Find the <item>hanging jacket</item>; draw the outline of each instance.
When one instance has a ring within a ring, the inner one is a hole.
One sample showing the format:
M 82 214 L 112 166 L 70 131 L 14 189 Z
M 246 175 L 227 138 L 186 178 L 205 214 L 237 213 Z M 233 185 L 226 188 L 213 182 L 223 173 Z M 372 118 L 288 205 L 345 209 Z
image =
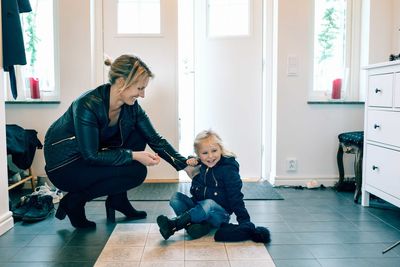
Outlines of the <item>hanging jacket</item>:
M 122 105 L 118 124 L 120 135 L 115 137 L 120 144 L 112 147 L 107 147 L 100 143 L 100 133 L 108 127 L 109 121 L 110 84 L 105 84 L 87 92 L 74 101 L 63 115 L 51 125 L 46 134 L 44 144 L 44 153 L 46 164 L 46 171 L 49 172 L 66 165 L 82 157 L 88 164 L 99 165 L 116 166 L 133 164 L 132 150 L 123 147 L 131 132 L 138 131 L 144 138 L 149 146 L 162 158 L 168 162 L 177 170 L 181 170 L 187 166 L 186 159 L 177 152 L 164 138 L 159 135 L 153 127 L 146 113 L 140 106 L 137 101 L 132 105 Z
M 12 162 L 19 168 L 24 170 L 28 169 L 31 165 L 33 161 L 36 149 L 42 149 L 42 144 L 37 137 L 37 131 L 32 129 L 25 129 L 17 125 L 13 124 L 6 124 L 6 134 L 7 154 L 12 155 Z
M 1 1 L 2 7 L 2 35 L 3 57 L 3 64 L 4 70 L 9 72 L 10 78 L 11 88 L 14 99 L 18 98 L 17 97 L 16 79 L 15 74 L 14 65 L 26 65 L 26 59 L 22 28 L 20 18 L 20 13 L 23 13 L 32 11 L 29 0 L 5 0 Z
M 207 199 L 212 199 L 226 210 L 230 214 L 235 213 L 238 223 L 250 222 L 250 217 L 244 203 L 243 199 L 244 195 L 241 191 L 242 183 L 239 172 L 239 164 L 234 157 L 228 157 L 222 156 L 219 162 L 214 167 L 210 168 L 203 164 L 201 164 L 200 173 L 193 178 L 190 191 L 194 201 L 199 201 Z

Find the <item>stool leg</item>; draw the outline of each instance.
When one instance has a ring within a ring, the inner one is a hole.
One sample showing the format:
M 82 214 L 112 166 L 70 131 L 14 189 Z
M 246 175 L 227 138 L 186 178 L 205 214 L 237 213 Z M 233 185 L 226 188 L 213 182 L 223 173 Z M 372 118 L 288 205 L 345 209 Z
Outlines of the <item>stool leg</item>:
M 354 197 L 354 202 L 357 203 L 361 193 L 362 177 L 362 163 L 363 153 L 362 149 L 357 149 L 356 153 L 355 154 L 355 161 L 354 165 L 355 169 L 355 177 L 356 187 Z
M 340 191 L 344 181 L 344 175 L 343 158 L 343 148 L 341 143 L 339 143 L 339 145 L 337 155 L 337 162 L 339 173 L 339 180 L 337 184 L 336 185 L 337 190 L 339 190 Z

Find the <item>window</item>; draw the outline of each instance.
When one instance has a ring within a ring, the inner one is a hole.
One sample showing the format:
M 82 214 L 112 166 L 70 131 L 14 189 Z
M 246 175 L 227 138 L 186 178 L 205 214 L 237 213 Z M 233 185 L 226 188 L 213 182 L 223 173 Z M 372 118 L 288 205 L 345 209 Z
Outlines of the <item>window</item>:
M 27 64 L 23 66 L 15 66 L 18 92 L 18 97 L 15 101 L 46 101 L 59 100 L 59 88 L 56 74 L 58 69 L 56 65 L 56 52 L 54 33 L 54 19 L 55 1 L 51 0 L 30 0 L 32 11 L 28 13 L 22 13 L 20 16 L 24 39 Z M 6 100 L 13 100 L 10 91 L 10 85 L 8 72 L 5 72 L 5 80 Z
M 119 0 L 117 9 L 118 15 L 118 34 L 161 34 L 160 25 L 160 0 Z
M 250 27 L 250 5 L 249 0 L 208 0 L 208 35 L 211 37 L 238 36 L 244 36 L 249 35 Z
M 361 19 L 361 4 L 357 3 L 357 0 L 315 0 L 314 23 L 314 50 L 313 89 L 310 96 L 311 100 L 358 100 L 359 96 L 359 75 L 360 69 L 359 65 L 360 53 L 358 48 L 360 44 L 359 38 L 360 30 L 357 21 Z

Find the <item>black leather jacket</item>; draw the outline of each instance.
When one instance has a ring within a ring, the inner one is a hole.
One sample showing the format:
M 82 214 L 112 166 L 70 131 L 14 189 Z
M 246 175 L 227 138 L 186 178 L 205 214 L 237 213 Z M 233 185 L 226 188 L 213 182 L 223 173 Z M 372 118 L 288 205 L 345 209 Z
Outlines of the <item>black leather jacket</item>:
M 65 113 L 51 125 L 46 134 L 44 144 L 44 154 L 46 162 L 46 171 L 49 172 L 64 166 L 80 158 L 82 158 L 91 164 L 117 166 L 130 164 L 133 162 L 131 149 L 124 148 L 124 143 L 129 135 L 132 131 L 139 131 L 146 141 L 149 146 L 162 158 L 168 162 L 177 170 L 181 170 L 187 166 L 186 159 L 177 152 L 174 149 L 167 141 L 156 132 L 144 110 L 140 106 L 137 101 L 133 106 L 123 105 L 121 109 L 119 123 L 121 145 L 111 147 L 104 147 L 100 142 L 100 132 L 107 127 L 109 122 L 109 112 L 110 84 L 104 84 L 84 94 L 74 101 Z
M 244 195 L 241 191 L 242 183 L 239 172 L 239 164 L 234 157 L 228 157 L 222 156 L 219 162 L 214 167 L 210 168 L 201 163 L 200 173 L 193 178 L 190 191 L 195 201 L 199 201 L 207 199 L 212 199 L 225 209 L 229 214 L 236 213 L 238 223 L 250 222 L 250 217 L 243 200 Z

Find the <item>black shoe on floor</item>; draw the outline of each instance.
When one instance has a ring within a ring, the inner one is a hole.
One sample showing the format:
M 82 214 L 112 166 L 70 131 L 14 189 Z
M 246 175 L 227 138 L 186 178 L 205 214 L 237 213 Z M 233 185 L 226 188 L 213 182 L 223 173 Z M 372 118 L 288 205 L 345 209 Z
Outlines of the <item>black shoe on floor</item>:
M 31 197 L 31 200 L 35 196 L 37 200 L 33 203 L 28 211 L 23 215 L 22 220 L 26 222 L 33 222 L 43 220 L 53 211 L 54 207 L 53 201 L 53 197 L 49 195 L 35 195 Z
M 22 219 L 26 213 L 30 210 L 32 206 L 34 206 L 38 199 L 38 196 L 36 195 L 28 195 L 23 197 L 22 197 L 20 202 L 18 203 L 16 207 L 12 212 L 15 219 Z

